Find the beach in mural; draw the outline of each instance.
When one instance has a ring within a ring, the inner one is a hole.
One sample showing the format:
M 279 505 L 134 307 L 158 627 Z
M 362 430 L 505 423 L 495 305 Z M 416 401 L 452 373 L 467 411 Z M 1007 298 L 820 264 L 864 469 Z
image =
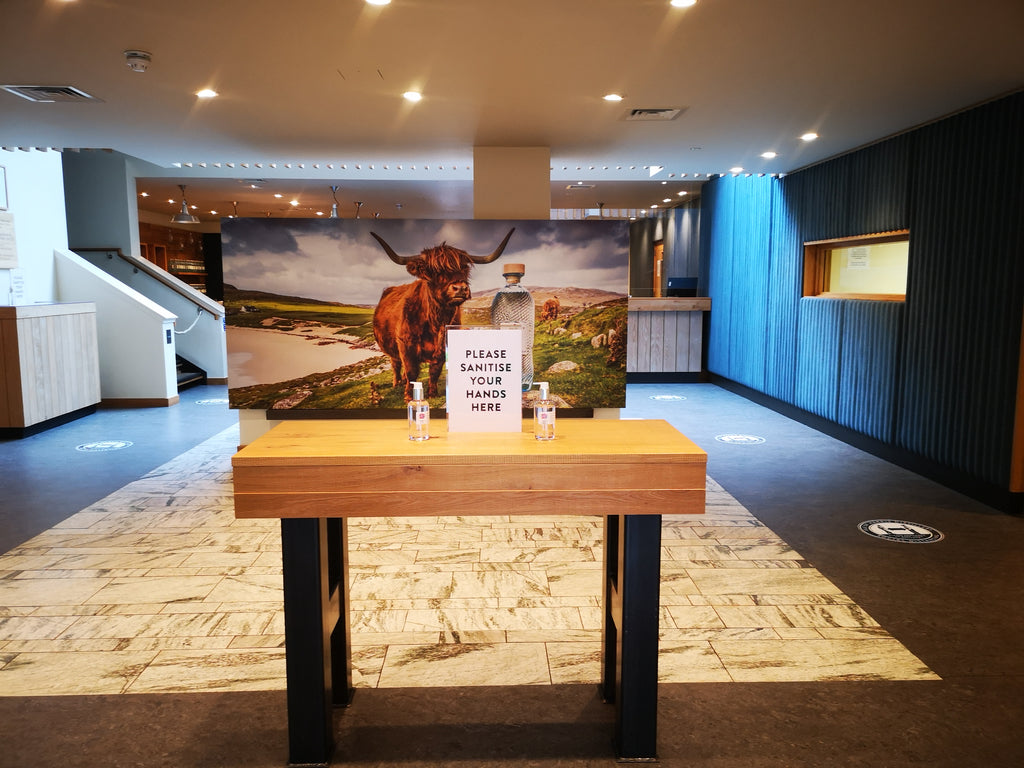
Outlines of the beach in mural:
M 378 351 L 352 346 L 359 339 L 349 336 L 336 336 L 329 326 L 317 325 L 313 327 L 301 327 L 293 331 L 285 331 L 238 327 L 227 328 L 228 362 L 232 375 L 232 383 L 239 387 L 272 384 L 284 377 L 302 376 L 335 369 L 378 355 Z
M 524 281 L 535 303 L 534 380 L 549 380 L 561 407 L 623 407 L 625 398 L 625 355 L 628 252 L 628 225 L 623 222 L 302 220 L 238 219 L 224 221 L 223 234 L 230 403 L 237 409 L 404 409 L 403 388 L 394 386 L 390 359 L 379 347 L 373 333 L 373 312 L 385 287 L 412 283 L 416 279 L 386 254 L 370 232 L 378 233 L 399 254 L 414 255 L 426 248 L 446 242 L 473 253 L 489 254 L 510 229 L 515 229 L 499 262 L 473 266 L 470 277 L 472 297 L 462 305 L 462 325 L 490 325 L 490 303 L 503 283 L 502 263 L 517 262 L 527 265 Z M 443 407 L 444 377 L 442 373 L 438 397 L 430 399 L 433 407 Z M 533 393 L 526 393 L 523 406 L 530 404 Z

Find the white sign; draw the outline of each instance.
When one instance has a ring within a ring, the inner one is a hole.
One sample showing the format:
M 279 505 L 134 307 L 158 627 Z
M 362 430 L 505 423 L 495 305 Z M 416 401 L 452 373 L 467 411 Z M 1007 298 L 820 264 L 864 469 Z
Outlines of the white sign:
M 447 385 L 446 400 L 448 432 L 522 432 L 522 332 L 520 328 L 504 329 L 479 327 L 475 328 L 449 328 L 447 332 Z
M 15 306 L 25 304 L 25 278 L 22 270 L 18 269 L 13 269 L 9 271 L 10 279 L 10 291 L 11 305 Z
M 847 269 L 852 270 L 863 270 L 870 269 L 870 252 L 867 246 L 850 247 L 847 254 Z
M 14 216 L 10 213 L 0 213 L 0 268 L 14 268 L 18 267 L 18 261 L 15 237 Z

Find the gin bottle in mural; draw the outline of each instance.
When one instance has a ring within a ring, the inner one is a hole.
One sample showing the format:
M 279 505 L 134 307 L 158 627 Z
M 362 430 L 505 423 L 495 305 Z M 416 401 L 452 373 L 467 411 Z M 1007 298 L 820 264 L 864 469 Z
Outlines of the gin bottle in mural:
M 533 350 L 535 317 L 533 297 L 520 282 L 525 273 L 525 264 L 508 263 L 504 265 L 503 275 L 507 283 L 495 294 L 491 307 L 491 321 L 493 325 L 514 324 L 522 327 L 522 391 L 526 393 L 533 385 Z

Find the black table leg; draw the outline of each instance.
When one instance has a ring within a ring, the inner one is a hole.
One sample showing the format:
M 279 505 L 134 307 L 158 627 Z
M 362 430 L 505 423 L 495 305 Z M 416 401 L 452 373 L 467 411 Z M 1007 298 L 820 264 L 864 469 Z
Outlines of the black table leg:
M 623 762 L 656 762 L 657 706 L 661 515 L 628 515 L 606 517 L 605 557 L 606 577 L 604 592 L 605 612 L 602 693 L 605 700 L 614 703 L 616 708 L 615 747 L 617 758 Z
M 327 766 L 334 750 L 333 705 L 348 703 L 351 692 L 348 616 L 346 527 L 344 519 L 282 519 L 282 533 L 289 754 L 289 766 Z

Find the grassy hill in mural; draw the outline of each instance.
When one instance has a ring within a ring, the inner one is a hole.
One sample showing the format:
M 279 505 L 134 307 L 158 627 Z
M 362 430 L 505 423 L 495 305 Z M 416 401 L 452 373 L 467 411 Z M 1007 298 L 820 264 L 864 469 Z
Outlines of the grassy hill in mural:
M 290 331 L 303 325 L 318 324 L 335 328 L 337 333 L 344 333 L 373 343 L 372 324 L 373 307 L 353 305 L 241 289 L 225 284 L 224 289 L 224 302 L 228 326 L 255 328 L 268 328 L 279 331 Z
M 554 295 L 567 298 L 557 317 L 537 322 L 534 346 L 535 380 L 548 380 L 565 407 L 625 407 L 625 354 L 627 299 L 614 294 L 567 289 L 537 289 L 535 295 L 538 319 L 545 300 Z M 232 407 L 251 409 L 405 409 L 402 389 L 393 387 L 389 359 L 383 354 L 332 370 L 270 384 L 231 388 L 230 395 Z M 337 326 L 340 332 L 363 339 L 366 346 L 372 345 L 372 308 L 355 307 L 234 289 L 224 297 L 229 308 L 229 324 L 242 325 L 235 320 L 242 314 L 247 327 L 267 327 L 267 322 L 281 320 L 301 323 L 315 316 L 316 322 Z M 464 322 L 475 324 L 487 323 L 488 296 L 479 296 L 467 303 Z M 442 407 L 443 397 L 432 400 L 432 406 Z M 444 375 L 439 386 L 444 391 Z

